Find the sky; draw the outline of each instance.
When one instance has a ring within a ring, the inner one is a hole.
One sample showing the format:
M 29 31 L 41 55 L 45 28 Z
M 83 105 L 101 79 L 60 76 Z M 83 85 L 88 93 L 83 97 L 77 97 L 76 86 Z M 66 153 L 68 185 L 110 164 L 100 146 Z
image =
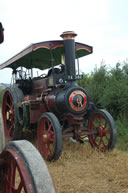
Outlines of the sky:
M 126 0 L 58 0 L 0 0 L 0 20 L 4 27 L 4 35 L 5 39 L 4 43 L 0 45 L 0 64 L 4 62 L 19 52 L 32 43 L 34 43 L 51 40 L 61 40 L 60 34 L 65 31 L 73 31 L 78 34 L 75 41 L 79 42 L 84 43 L 93 47 L 93 53 L 80 59 L 80 71 L 85 73 L 89 73 L 94 70 L 95 66 L 99 67 L 101 63 L 105 63 L 109 69 L 115 66 L 117 62 L 121 62 L 128 61 L 128 54 L 127 50 L 128 42 L 128 1 Z M 0 83 L 10 83 L 11 79 L 11 69 L 5 69 L 0 71 Z

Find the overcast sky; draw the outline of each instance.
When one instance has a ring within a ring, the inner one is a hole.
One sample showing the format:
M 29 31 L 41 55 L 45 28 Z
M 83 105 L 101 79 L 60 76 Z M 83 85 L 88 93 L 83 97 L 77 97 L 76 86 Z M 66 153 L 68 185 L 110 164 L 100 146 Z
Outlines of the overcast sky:
M 61 0 L 0 0 L 0 22 L 2 22 L 5 30 L 4 33 L 5 39 L 4 43 L 0 45 L 0 64 L 19 52 L 32 43 L 50 40 L 54 40 L 61 39 L 60 35 L 63 31 L 67 31 L 71 30 L 75 31 L 79 35 L 76 37 L 76 41 L 84 43 L 93 46 L 93 54 L 87 56 L 80 60 L 80 69 L 86 73 L 88 73 L 94 70 L 95 65 L 99 66 L 102 60 L 106 63 L 108 67 L 113 67 L 118 62 L 122 62 L 128 59 L 128 54 L 128 10 L 128 0 Z M 10 82 L 11 76 L 10 70 L 0 70 L 0 82 Z

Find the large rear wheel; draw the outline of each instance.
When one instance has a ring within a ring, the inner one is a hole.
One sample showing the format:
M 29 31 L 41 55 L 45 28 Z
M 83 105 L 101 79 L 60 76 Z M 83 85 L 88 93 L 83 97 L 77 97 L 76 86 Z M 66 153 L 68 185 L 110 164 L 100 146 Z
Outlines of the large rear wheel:
M 35 147 L 29 142 L 25 140 L 20 140 L 22 141 L 17 141 L 9 142 L 0 156 L 0 193 L 55 193 L 55 191 L 53 183 L 47 167 L 44 161 L 39 153 Z
M 90 115 L 88 123 L 88 130 L 91 132 L 95 131 L 94 132 L 94 134 L 89 135 L 89 140 L 92 147 L 96 148 L 102 151 L 104 151 L 108 150 L 113 149 L 116 143 L 117 133 L 116 126 L 115 128 L 115 123 L 112 117 L 107 111 L 103 110 L 96 110 Z
M 7 141 L 21 139 L 22 129 L 22 127 L 20 123 L 20 116 L 18 107 L 18 103 L 22 102 L 24 99 L 24 97 L 22 91 L 16 87 L 9 87 L 11 88 L 6 88 L 6 89 L 3 96 L 2 112 L 4 127 L 5 136 L 7 140 Z
M 38 127 L 37 135 L 38 141 L 38 145 L 41 153 L 44 158 L 49 161 L 56 160 L 58 159 L 61 153 L 62 147 L 62 132 L 60 124 L 57 118 L 53 113 L 49 112 L 43 114 L 42 115 L 39 120 Z

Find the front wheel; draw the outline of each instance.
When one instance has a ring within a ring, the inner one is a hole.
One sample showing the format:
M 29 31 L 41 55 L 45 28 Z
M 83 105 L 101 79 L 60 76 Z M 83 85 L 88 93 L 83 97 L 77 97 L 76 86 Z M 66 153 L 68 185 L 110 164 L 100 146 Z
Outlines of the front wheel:
M 42 115 L 39 120 L 38 127 L 37 135 L 38 143 L 39 148 L 42 155 L 45 159 L 49 161 L 56 160 L 58 159 L 61 153 L 62 147 L 62 132 L 60 124 L 57 118 L 53 113 L 49 112 L 43 114 Z
M 93 147 L 98 149 L 102 151 L 110 150 L 113 149 L 116 143 L 117 134 L 117 130 L 115 126 L 115 123 L 111 115 L 107 111 L 100 109 L 102 110 L 97 110 L 92 113 L 89 118 L 88 123 L 88 130 L 93 133 L 94 130 L 94 134 L 89 135 L 89 141 L 92 146 Z

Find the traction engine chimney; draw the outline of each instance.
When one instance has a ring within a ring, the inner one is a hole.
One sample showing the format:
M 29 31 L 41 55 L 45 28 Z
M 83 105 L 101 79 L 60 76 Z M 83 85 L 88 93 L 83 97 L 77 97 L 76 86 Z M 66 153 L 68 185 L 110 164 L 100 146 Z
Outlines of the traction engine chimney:
M 67 78 L 71 80 L 74 80 L 75 78 L 76 73 L 75 70 L 75 39 L 74 41 L 76 35 L 77 36 L 77 34 L 76 34 L 72 31 L 66 31 L 68 32 L 63 32 L 60 36 L 63 38 L 64 44 L 65 61 L 66 68 Z

